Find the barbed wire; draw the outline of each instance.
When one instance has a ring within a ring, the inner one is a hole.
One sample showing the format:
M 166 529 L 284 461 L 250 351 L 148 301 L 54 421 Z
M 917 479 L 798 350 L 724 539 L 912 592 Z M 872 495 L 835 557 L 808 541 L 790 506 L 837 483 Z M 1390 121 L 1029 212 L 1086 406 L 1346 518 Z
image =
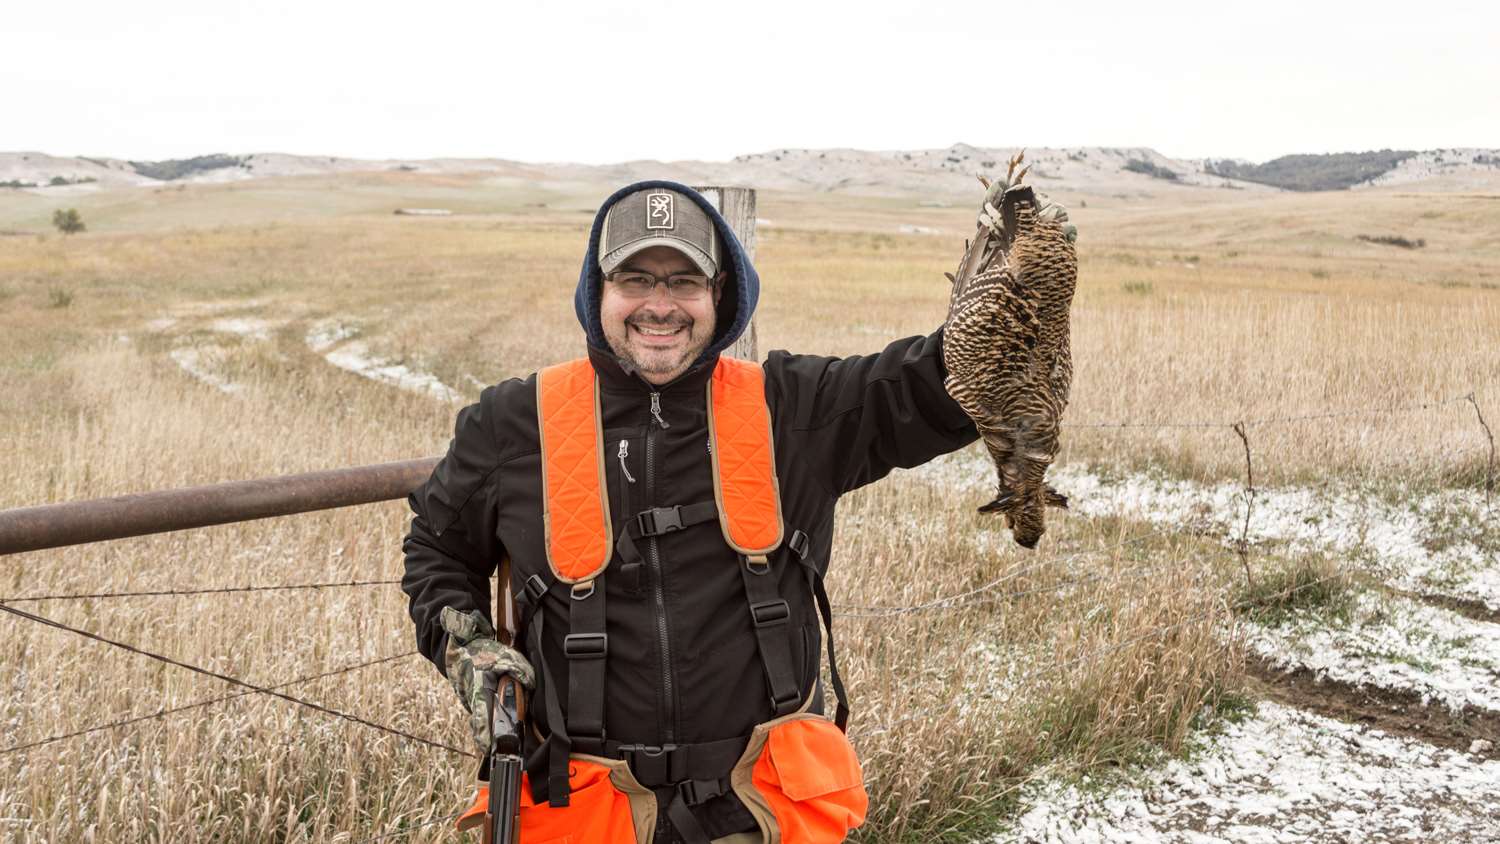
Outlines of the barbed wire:
M 87 593 L 67 593 L 23 596 L 0 598 L 0 604 L 10 604 L 28 602 L 170 596 L 177 596 L 314 589 L 357 587 L 401 584 L 401 579 L 385 579 L 381 580 L 358 580 L 279 585 L 248 585 L 228 587 L 211 587 L 192 589 L 174 589 L 139 591 Z
M 1470 400 L 1467 394 L 1398 407 L 1372 407 L 1360 409 L 1329 411 L 1287 416 L 1274 416 L 1224 421 L 1204 420 L 1149 422 L 1128 421 L 1124 422 L 1094 422 L 1060 423 L 1063 429 L 1231 429 L 1237 424 L 1250 427 L 1354 417 L 1409 414 L 1435 409 Z
M 159 654 L 5 604 L 0 604 L 0 611 L 39 624 L 61 630 L 170 665 L 296 704 L 303 707 L 372 729 L 465 757 L 477 758 L 474 753 L 368 720 L 361 717 L 289 695 L 265 686 L 260 686 L 226 674 Z
M 1038 561 L 1016 569 L 1008 570 L 997 578 L 983 585 L 956 594 L 929 600 L 918 604 L 906 606 L 866 605 L 834 603 L 832 609 L 845 611 L 866 612 L 899 611 L 908 612 L 938 607 L 950 602 L 986 592 L 1026 574 L 1078 559 L 1102 554 L 1141 542 L 1164 533 L 1166 528 L 1156 528 L 1107 547 L 1073 552 L 1065 556 Z
M 17 745 L 0 748 L 0 756 L 16 753 L 98 732 L 110 730 L 150 720 L 154 720 L 198 708 L 202 708 L 255 694 L 253 691 L 242 691 L 159 710 L 155 712 L 126 718 Z M 406 658 L 417 655 L 418 651 L 413 650 L 404 653 L 370 660 L 315 674 L 297 678 L 266 687 L 270 689 L 283 689 L 353 672 L 365 668 Z
M 1163 527 L 1144 532 L 1124 541 L 1101 548 L 1086 550 L 1040 561 L 1009 571 L 984 585 L 955 594 L 912 605 L 863 605 L 833 604 L 837 618 L 887 617 L 922 612 L 953 609 L 1051 591 L 1061 591 L 1071 586 L 1080 585 L 1120 576 L 1120 572 L 1066 581 L 1049 586 L 991 595 L 999 586 L 1031 573 L 1081 559 L 1102 555 L 1169 533 L 1169 528 Z M 1127 571 L 1158 567 L 1158 563 L 1153 562 Z

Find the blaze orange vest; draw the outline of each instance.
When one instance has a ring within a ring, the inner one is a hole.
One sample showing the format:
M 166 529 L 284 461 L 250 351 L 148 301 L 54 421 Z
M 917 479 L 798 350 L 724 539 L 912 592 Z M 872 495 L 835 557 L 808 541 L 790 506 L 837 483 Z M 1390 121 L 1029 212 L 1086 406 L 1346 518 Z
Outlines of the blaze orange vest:
M 543 471 L 544 521 L 548 562 L 554 574 L 565 583 L 589 582 L 607 567 L 615 543 L 606 492 L 603 436 L 596 374 L 587 358 L 545 368 L 538 374 L 537 385 Z M 769 411 L 764 398 L 763 371 L 756 363 L 721 356 L 707 387 L 708 417 L 714 473 L 714 487 L 721 528 L 729 547 L 751 558 L 764 557 L 781 545 L 783 532 Z

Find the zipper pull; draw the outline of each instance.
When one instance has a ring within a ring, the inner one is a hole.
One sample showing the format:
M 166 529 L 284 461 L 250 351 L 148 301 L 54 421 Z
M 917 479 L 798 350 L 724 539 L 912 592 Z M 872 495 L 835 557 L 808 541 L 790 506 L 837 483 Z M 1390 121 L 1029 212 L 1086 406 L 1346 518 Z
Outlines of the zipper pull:
M 650 413 L 661 428 L 666 429 L 670 427 L 663 419 L 660 412 L 660 393 L 653 391 L 650 395 Z
M 626 462 L 628 455 L 628 440 L 622 439 L 619 444 L 618 455 L 621 470 L 624 476 L 629 483 L 635 483 L 635 479 L 629 472 Z

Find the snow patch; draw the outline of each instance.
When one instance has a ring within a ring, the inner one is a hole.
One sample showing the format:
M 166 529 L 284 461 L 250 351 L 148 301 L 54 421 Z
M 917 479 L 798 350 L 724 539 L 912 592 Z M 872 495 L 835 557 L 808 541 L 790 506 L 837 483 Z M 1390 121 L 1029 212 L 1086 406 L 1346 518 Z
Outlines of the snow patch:
M 1500 608 L 1500 537 L 1494 533 L 1493 514 L 1486 514 L 1482 491 L 1453 490 L 1412 496 L 1397 504 L 1357 489 L 1331 485 L 1326 488 L 1289 487 L 1257 488 L 1248 533 L 1250 543 L 1281 543 L 1293 551 L 1320 551 L 1358 558 L 1394 586 L 1408 591 L 1483 601 L 1492 611 Z M 1077 463 L 1053 467 L 1048 481 L 1069 497 L 1071 512 L 1091 516 L 1120 516 L 1222 536 L 1227 544 L 1237 541 L 1245 524 L 1245 486 L 1236 482 L 1205 484 L 1142 474 L 1105 477 Z M 911 473 L 930 483 L 978 495 L 993 492 L 994 468 L 972 451 L 930 462 Z
M 210 368 L 210 359 L 218 357 L 217 348 L 207 350 L 198 348 L 183 347 L 171 350 L 169 357 L 189 376 L 229 395 L 243 391 L 243 385 L 230 381 Z
M 277 324 L 264 319 L 247 317 L 225 318 L 213 320 L 209 325 L 210 329 L 217 332 L 232 334 L 250 339 L 263 341 L 269 339 L 270 332 Z
M 1480 761 L 1458 753 L 1265 702 L 1254 717 L 1228 728 L 1191 761 L 1176 760 L 1148 774 L 1146 784 L 1099 794 L 1052 782 L 1036 786 L 1023 799 L 1032 806 L 998 842 L 1045 842 L 1060 844 L 1107 842 L 1244 842 L 1248 844 L 1354 841 L 1500 841 L 1500 761 Z
M 402 364 L 390 363 L 372 354 L 365 342 L 351 339 L 359 335 L 361 329 L 338 319 L 324 319 L 313 324 L 305 335 L 304 342 L 312 350 L 334 366 L 369 379 L 414 392 L 425 393 L 444 401 L 455 401 L 460 397 L 458 392 L 444 384 L 433 375 Z
M 1301 612 L 1274 628 L 1245 625 L 1247 647 L 1279 668 L 1305 667 L 1320 675 L 1348 683 L 1419 692 L 1425 701 L 1434 699 L 1457 711 L 1468 705 L 1500 712 L 1500 625 L 1470 620 L 1454 613 L 1399 597 L 1364 594 L 1356 595 L 1348 623 L 1331 624 L 1325 615 Z

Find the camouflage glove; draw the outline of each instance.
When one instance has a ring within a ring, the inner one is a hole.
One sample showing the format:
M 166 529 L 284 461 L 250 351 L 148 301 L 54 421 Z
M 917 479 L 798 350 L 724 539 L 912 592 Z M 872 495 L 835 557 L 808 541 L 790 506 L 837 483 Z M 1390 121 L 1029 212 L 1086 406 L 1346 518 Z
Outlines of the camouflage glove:
M 1042 221 L 1055 223 L 1061 226 L 1069 242 L 1074 243 L 1077 238 L 1077 227 L 1069 222 L 1068 212 L 1064 206 L 1038 191 L 1036 195 L 1040 205 L 1037 217 Z M 1007 179 L 998 179 L 988 186 L 980 216 L 980 223 L 998 227 L 999 223 L 998 206 L 1002 195 L 1012 182 Z M 1014 181 L 1019 182 L 1021 177 L 1017 176 Z
M 1065 207 L 1058 203 L 1054 202 L 1044 195 L 1037 194 L 1042 204 L 1038 214 L 1039 220 L 1056 223 L 1061 226 L 1069 243 L 1075 243 L 1077 239 L 1077 227 L 1069 222 L 1068 213 Z
M 443 607 L 439 622 L 448 635 L 445 650 L 445 672 L 469 714 L 470 728 L 481 755 L 489 754 L 492 742 L 492 716 L 493 698 L 484 692 L 482 680 L 484 674 L 508 675 L 528 690 L 534 687 L 534 668 L 520 652 L 499 642 L 491 625 L 477 609 L 465 615 L 451 607 Z

